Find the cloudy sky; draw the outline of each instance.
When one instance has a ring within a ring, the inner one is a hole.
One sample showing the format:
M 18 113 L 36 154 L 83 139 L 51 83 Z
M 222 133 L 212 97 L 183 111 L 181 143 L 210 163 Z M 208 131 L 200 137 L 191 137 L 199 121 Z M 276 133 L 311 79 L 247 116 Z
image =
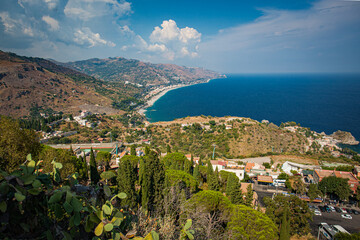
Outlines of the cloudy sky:
M 157 63 L 172 63 L 188 66 L 199 66 L 227 73 L 315 72 L 360 72 L 360 1 L 330 0 L 254 0 L 250 1 L 228 0 L 184 0 L 180 1 L 156 0 L 1 0 L 0 11 L 0 50 L 14 52 L 21 55 L 51 58 L 60 61 L 73 61 L 97 57 L 102 58 L 119 56 Z

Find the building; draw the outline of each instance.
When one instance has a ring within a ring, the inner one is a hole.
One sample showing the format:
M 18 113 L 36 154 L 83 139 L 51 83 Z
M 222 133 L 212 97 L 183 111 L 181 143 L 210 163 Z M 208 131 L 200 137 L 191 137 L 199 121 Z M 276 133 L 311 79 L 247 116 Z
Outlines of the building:
M 214 160 L 210 160 L 211 163 L 214 171 L 215 171 L 217 167 L 218 171 L 223 171 L 232 172 L 241 180 L 243 180 L 245 175 L 245 171 L 243 166 L 238 165 L 230 164 L 229 165 L 227 161 Z
M 324 177 L 334 176 L 340 178 L 348 179 L 348 183 L 351 190 L 355 193 L 357 189 L 357 188 L 360 184 L 358 180 L 354 175 L 354 174 L 350 172 L 346 172 L 333 170 L 318 170 L 320 169 L 314 171 L 314 173 L 313 178 L 314 176 L 314 182 L 318 184 L 320 182 L 321 182 Z
M 354 170 L 353 171 L 354 175 L 358 178 L 360 178 L 360 166 L 354 166 Z
M 301 170 L 310 170 L 319 169 L 320 167 L 316 165 L 308 165 L 295 163 L 287 161 L 282 165 L 282 168 L 281 168 L 284 172 L 288 174 L 292 174 L 291 171 L 296 171 L 300 173 L 303 171 Z
M 258 183 L 262 185 L 272 185 L 273 183 L 273 178 L 270 176 L 258 175 L 257 178 Z

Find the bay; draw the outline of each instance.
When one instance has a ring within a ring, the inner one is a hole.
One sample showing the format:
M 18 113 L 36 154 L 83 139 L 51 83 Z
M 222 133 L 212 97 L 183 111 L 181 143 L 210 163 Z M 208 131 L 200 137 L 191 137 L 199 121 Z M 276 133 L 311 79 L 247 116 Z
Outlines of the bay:
M 216 79 L 204 84 L 199 84 L 177 89 L 169 92 L 162 97 L 151 107 L 147 109 L 146 116 L 150 122 L 167 121 L 188 116 L 210 115 L 219 117 L 224 116 L 233 116 L 248 117 L 260 121 L 265 119 L 278 125 L 282 122 L 293 121 L 318 132 L 324 132 L 330 134 L 337 130 L 349 131 L 358 139 L 360 139 L 360 129 L 359 125 L 360 113 L 360 75 L 350 74 L 270 74 L 264 75 L 248 74 L 246 75 L 230 75 L 225 79 Z

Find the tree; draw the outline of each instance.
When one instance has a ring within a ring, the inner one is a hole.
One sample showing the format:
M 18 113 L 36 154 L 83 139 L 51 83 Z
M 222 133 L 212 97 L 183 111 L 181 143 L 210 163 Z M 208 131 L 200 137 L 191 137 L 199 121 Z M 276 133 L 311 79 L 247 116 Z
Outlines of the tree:
M 76 166 L 77 158 L 67 150 L 60 149 L 56 149 L 49 146 L 43 146 L 43 148 L 39 155 L 39 160 L 41 160 L 43 165 L 43 170 L 46 172 L 50 172 L 53 170 L 53 166 L 52 161 L 54 160 L 57 162 L 61 163 L 63 166 L 61 170 L 60 174 L 63 179 L 72 174 L 76 171 Z
M 250 207 L 253 206 L 253 196 L 254 192 L 253 194 L 252 184 L 249 184 L 247 188 L 247 192 L 245 196 L 245 205 Z
M 176 152 L 172 153 L 170 153 L 166 155 L 163 159 L 164 164 L 167 169 L 182 170 L 184 170 L 185 165 L 186 161 L 189 161 L 184 154 Z
M 227 235 L 230 236 L 226 239 L 263 239 L 274 240 L 278 239 L 278 232 L 277 227 L 271 219 L 263 213 L 262 213 L 251 208 L 243 205 L 232 205 L 230 220 L 227 225 Z
M 288 217 L 288 209 L 285 209 L 281 222 L 280 231 L 280 240 L 289 240 L 290 238 L 290 223 Z
M 243 195 L 241 190 L 241 186 L 239 180 L 239 178 L 233 173 L 228 175 L 227 183 L 226 188 L 226 196 L 230 199 L 233 204 L 243 204 L 244 202 Z
M 87 182 L 88 178 L 88 170 L 86 161 L 84 160 L 82 156 L 81 155 L 78 159 L 77 157 L 76 164 L 76 170 L 79 174 L 79 176 L 78 178 L 82 180 L 86 180 Z
M 189 161 L 187 158 L 184 162 L 184 171 L 192 175 L 193 173 L 193 167 L 194 169 L 193 165 L 193 161 Z
M 133 145 L 131 145 L 131 148 L 130 155 L 135 156 L 136 156 L 136 147 L 133 143 Z
M 219 180 L 216 174 L 214 173 L 211 162 L 209 161 L 208 160 L 207 171 L 207 177 L 208 189 L 211 190 L 218 191 L 220 187 Z
M 310 184 L 309 187 L 309 189 L 307 194 L 310 199 L 310 201 L 312 201 L 316 198 L 317 198 L 322 195 L 321 191 L 318 188 L 317 184 Z
M 150 150 L 149 146 L 145 146 L 145 155 L 149 155 L 150 151 Z
M 95 159 L 94 153 L 92 148 L 91 147 L 90 156 L 90 175 L 91 183 L 93 184 L 97 184 L 99 182 L 100 178 L 100 176 L 98 172 L 97 165 Z
M 264 203 L 266 207 L 266 215 L 270 217 L 279 228 L 280 231 L 280 228 L 284 212 L 288 210 L 288 216 L 290 223 L 290 235 L 292 236 L 296 234 L 303 236 L 310 232 L 309 220 L 313 219 L 312 218 L 312 213 L 308 206 L 306 202 L 294 195 L 287 196 L 279 194 L 272 199 L 268 197 L 264 197 Z
M 193 226 L 196 231 L 197 239 L 225 239 L 225 230 L 226 224 L 229 220 L 231 209 L 231 201 L 220 192 L 216 191 L 205 190 L 207 191 L 201 191 L 195 194 L 187 201 L 182 205 L 182 209 L 184 217 L 193 220 Z
M 193 176 L 198 183 L 200 180 L 200 178 L 199 165 L 196 164 L 193 172 Z
M 20 164 L 24 162 L 28 154 L 32 155 L 33 159 L 37 160 L 39 154 L 41 150 L 41 146 L 39 142 L 39 135 L 32 130 L 24 129 L 20 128 L 19 123 L 11 119 L 6 117 L 0 116 L 0 169 L 9 172 L 14 170 L 18 168 Z
M 171 149 L 170 145 L 167 145 L 167 152 L 168 154 L 171 153 Z
M 153 212 L 156 208 L 161 206 L 161 202 L 163 198 L 163 193 L 165 177 L 165 170 L 163 165 L 158 158 L 156 153 L 152 152 L 148 155 L 150 156 L 145 156 L 143 160 L 140 161 L 140 173 L 141 197 L 142 207 Z
M 127 194 L 127 198 L 122 200 L 122 204 L 131 208 L 135 208 L 137 205 L 137 197 L 136 193 L 135 186 L 137 179 L 137 167 L 138 157 L 134 156 L 129 156 L 129 155 L 123 157 L 119 165 L 117 180 L 119 191 L 123 192 Z M 135 162 L 136 164 L 133 163 Z
M 289 179 L 289 175 L 283 172 L 282 174 L 281 172 L 277 179 L 282 180 L 288 180 Z
M 97 154 L 96 159 L 97 162 L 101 167 L 106 169 L 107 171 L 110 167 L 109 165 L 111 158 L 111 154 L 108 152 L 103 151 L 99 151 Z
M 340 178 L 334 176 L 330 176 L 328 177 L 324 177 L 320 183 L 319 183 L 318 187 L 323 193 L 328 194 L 332 194 L 339 198 L 341 200 L 347 200 L 351 194 L 351 190 L 348 184 L 348 179 Z
M 183 188 L 187 188 L 188 192 L 192 192 L 192 193 L 197 191 L 197 188 L 198 184 L 194 177 L 188 173 L 184 172 L 186 171 L 176 170 L 166 170 L 165 177 L 165 186 L 169 188 L 169 187 L 179 185 L 183 186 L 181 187 Z

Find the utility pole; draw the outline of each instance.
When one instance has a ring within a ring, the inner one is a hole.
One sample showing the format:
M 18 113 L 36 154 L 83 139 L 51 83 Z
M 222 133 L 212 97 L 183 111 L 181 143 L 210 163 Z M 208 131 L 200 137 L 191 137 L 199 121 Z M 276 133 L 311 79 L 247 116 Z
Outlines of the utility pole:
M 212 145 L 214 148 L 213 147 L 213 152 L 212 159 L 215 160 L 214 158 L 215 152 L 216 144 L 212 144 Z

